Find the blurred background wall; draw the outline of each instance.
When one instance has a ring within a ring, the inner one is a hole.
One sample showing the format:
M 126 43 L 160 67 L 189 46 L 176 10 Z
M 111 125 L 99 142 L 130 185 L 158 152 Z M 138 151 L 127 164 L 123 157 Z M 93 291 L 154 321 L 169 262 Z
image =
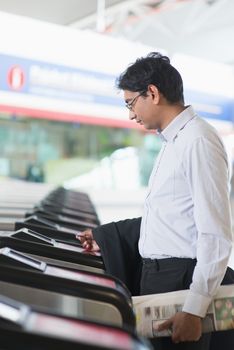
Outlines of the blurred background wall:
M 128 120 L 128 113 L 124 105 L 121 93 L 115 89 L 115 78 L 135 59 L 152 51 L 160 51 L 167 54 L 181 73 L 184 81 L 186 104 L 193 104 L 197 112 L 216 127 L 226 146 L 232 170 L 234 155 L 234 48 L 232 44 L 234 33 L 234 2 L 230 0 L 140 0 L 92 0 L 88 1 L 72 0 L 0 0 L 0 176 L 3 184 L 5 178 L 10 177 L 31 181 L 52 183 L 89 192 L 99 208 L 102 221 L 140 215 L 149 175 L 161 146 L 160 141 L 154 133 L 147 132 L 140 126 Z

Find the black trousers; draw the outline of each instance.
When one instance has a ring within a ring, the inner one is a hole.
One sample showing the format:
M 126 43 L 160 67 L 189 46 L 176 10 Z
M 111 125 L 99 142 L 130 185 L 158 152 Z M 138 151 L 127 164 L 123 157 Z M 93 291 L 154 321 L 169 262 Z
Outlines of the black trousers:
M 193 272 L 196 264 L 196 259 L 178 258 L 169 258 L 167 259 L 152 260 L 150 259 L 143 259 L 141 282 L 141 295 L 161 293 L 188 289 L 192 281 Z M 186 342 L 175 344 L 172 342 L 171 338 L 167 337 L 155 338 L 151 340 L 154 349 L 159 350 L 209 350 L 210 344 L 211 334 L 203 334 L 199 341 L 195 342 Z

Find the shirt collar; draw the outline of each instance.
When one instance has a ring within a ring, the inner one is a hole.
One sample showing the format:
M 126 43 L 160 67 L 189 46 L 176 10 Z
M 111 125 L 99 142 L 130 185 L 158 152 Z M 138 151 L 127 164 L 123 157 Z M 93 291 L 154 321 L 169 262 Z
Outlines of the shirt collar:
M 172 120 L 168 126 L 163 130 L 162 131 L 158 130 L 159 137 L 164 141 L 169 141 L 174 140 L 177 135 L 181 129 L 183 129 L 188 122 L 192 119 L 193 119 L 196 114 L 192 106 L 189 106 L 184 110 Z

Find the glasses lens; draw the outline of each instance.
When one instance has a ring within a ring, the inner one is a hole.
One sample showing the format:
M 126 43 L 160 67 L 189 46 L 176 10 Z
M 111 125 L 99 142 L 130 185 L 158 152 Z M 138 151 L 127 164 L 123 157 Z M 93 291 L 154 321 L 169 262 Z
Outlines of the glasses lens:
M 141 96 L 144 92 L 142 92 L 140 93 L 132 99 L 132 101 L 125 104 L 127 108 L 128 108 L 131 112 L 134 105 L 134 103 L 137 99 L 137 98 Z

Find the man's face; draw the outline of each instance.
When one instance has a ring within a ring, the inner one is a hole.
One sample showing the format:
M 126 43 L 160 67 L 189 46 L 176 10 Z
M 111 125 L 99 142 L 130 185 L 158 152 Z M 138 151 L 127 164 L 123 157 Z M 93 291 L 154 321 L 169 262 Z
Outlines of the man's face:
M 160 127 L 158 117 L 158 107 L 155 99 L 153 94 L 149 91 L 146 92 L 147 96 L 143 96 L 143 92 L 134 92 L 126 90 L 124 92 L 124 99 L 126 103 L 126 106 L 129 110 L 129 120 L 135 120 L 137 124 L 143 125 L 147 129 L 157 129 Z

